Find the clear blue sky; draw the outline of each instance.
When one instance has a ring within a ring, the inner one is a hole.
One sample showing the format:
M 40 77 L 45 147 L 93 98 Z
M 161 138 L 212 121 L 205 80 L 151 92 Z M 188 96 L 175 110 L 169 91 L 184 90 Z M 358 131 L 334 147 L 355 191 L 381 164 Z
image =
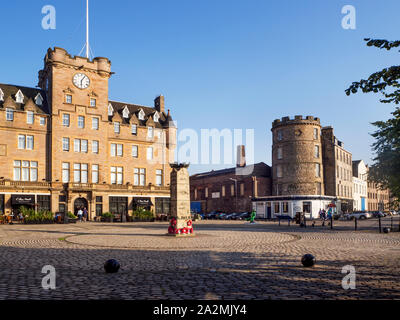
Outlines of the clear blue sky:
M 95 56 L 104 56 L 112 59 L 112 70 L 117 73 L 110 80 L 110 99 L 152 106 L 154 97 L 161 92 L 165 95 L 167 104 L 180 129 L 191 128 L 199 132 L 203 128 L 239 128 L 255 130 L 255 161 L 271 162 L 271 122 L 277 118 L 299 114 L 319 116 L 323 125 L 333 125 L 336 135 L 353 154 L 353 159 L 363 159 L 370 163 L 372 138 L 368 135 L 375 129 L 370 123 L 379 119 L 387 119 L 395 106 L 379 104 L 378 95 L 363 94 L 347 97 L 344 92 L 348 85 L 384 67 L 399 64 L 399 51 L 389 52 L 366 47 L 362 38 L 368 37 L 400 40 L 399 0 L 378 1 L 374 0 L 351 1 L 291 0 L 272 1 L 264 0 L 173 0 L 119 1 L 91 0 L 91 43 Z M 1 37 L 0 82 L 31 86 L 37 85 L 37 71 L 43 66 L 43 58 L 48 47 L 60 46 L 77 56 L 84 43 L 85 0 L 16 0 L 1 2 Z M 341 8 L 348 3 L 356 7 L 357 30 L 344 30 L 341 26 Z M 54 5 L 57 11 L 57 30 L 42 30 L 42 7 L 47 4 Z M 225 167 L 221 166 L 192 166 L 191 173 Z

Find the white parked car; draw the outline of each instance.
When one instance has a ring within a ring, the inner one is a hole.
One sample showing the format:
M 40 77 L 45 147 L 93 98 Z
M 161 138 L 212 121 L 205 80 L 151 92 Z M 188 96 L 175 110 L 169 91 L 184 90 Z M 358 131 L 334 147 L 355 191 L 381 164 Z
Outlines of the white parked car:
M 348 215 L 348 219 L 366 219 L 371 218 L 373 217 L 372 213 L 366 212 L 353 212 Z

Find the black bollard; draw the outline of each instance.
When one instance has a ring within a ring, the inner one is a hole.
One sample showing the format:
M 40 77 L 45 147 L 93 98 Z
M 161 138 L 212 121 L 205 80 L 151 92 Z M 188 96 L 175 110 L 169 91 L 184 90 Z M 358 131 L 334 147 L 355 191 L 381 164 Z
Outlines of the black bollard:
M 379 233 L 382 233 L 381 218 L 380 214 L 378 217 L 379 227 Z
M 301 262 L 304 267 L 312 267 L 314 266 L 316 262 L 316 258 L 311 254 L 306 254 L 302 257 Z
M 306 226 L 306 217 L 304 215 L 304 226 L 306 229 L 307 224 Z
M 355 231 L 357 231 L 357 220 L 359 219 L 355 218 Z
M 333 216 L 331 216 L 331 224 L 330 225 L 332 231 L 333 228 Z
M 106 273 L 117 273 L 120 268 L 120 265 L 118 261 L 114 259 L 109 259 L 111 260 L 107 260 L 104 265 L 104 269 Z
M 391 230 L 393 230 L 393 217 L 391 217 Z

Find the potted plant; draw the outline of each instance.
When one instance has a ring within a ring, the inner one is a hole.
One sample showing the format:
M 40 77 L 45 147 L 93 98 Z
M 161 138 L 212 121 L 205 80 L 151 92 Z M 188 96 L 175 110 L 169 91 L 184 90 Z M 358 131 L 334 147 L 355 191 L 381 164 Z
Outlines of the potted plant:
M 102 220 L 105 222 L 113 222 L 113 214 L 108 212 L 106 212 L 102 214 Z

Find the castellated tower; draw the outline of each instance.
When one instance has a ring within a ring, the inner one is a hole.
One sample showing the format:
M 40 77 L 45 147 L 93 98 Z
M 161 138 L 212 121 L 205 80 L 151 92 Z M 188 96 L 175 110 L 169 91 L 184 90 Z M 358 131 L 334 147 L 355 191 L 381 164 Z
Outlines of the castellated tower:
M 320 119 L 312 116 L 303 117 L 301 116 L 295 116 L 294 120 L 287 117 L 275 120 L 272 125 L 273 142 L 272 151 L 273 187 L 272 191 L 273 195 L 324 195 L 323 165 L 322 160 L 321 130 Z

